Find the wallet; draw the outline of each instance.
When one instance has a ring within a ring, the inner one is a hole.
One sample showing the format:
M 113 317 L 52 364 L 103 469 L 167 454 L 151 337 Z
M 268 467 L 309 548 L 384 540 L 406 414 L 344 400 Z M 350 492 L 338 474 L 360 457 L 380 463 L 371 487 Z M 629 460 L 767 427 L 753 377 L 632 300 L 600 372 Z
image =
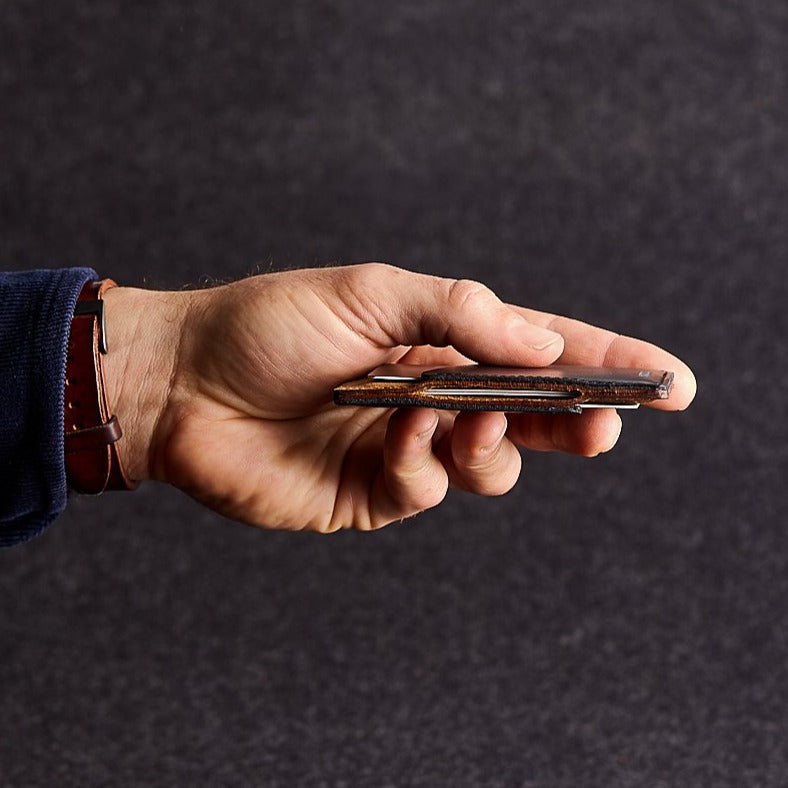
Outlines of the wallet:
M 342 384 L 334 389 L 335 404 L 374 407 L 425 407 L 461 411 L 480 411 L 578 413 L 590 408 L 637 408 L 641 403 L 668 398 L 673 381 L 673 373 L 668 371 L 556 365 L 539 368 L 517 368 L 474 365 L 425 367 L 403 364 L 390 364 L 376 368 L 365 377 Z

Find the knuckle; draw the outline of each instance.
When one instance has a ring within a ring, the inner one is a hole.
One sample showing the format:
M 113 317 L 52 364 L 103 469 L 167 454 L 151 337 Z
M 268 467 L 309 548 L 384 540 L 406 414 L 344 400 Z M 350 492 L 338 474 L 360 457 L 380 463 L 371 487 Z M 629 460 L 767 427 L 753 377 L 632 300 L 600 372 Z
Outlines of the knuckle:
M 505 458 L 506 438 L 502 435 L 494 444 L 484 446 L 472 443 L 467 443 L 463 440 L 455 440 L 453 447 L 454 461 L 470 471 L 477 473 L 488 472 L 495 469 L 498 464 Z
M 346 269 L 352 281 L 362 286 L 371 287 L 379 286 L 386 278 L 391 276 L 397 269 L 393 266 L 389 264 L 380 262 L 369 262 L 351 266 Z
M 483 448 L 477 447 L 464 449 L 459 452 L 459 457 L 457 458 L 464 468 L 475 473 L 482 473 L 494 469 L 500 455 L 500 444 L 492 448 Z
M 474 492 L 489 496 L 503 495 L 512 489 L 519 477 L 522 461 L 518 451 L 502 443 L 491 450 L 468 453 L 462 463 L 458 464 L 465 479 Z
M 398 269 L 383 263 L 363 263 L 342 268 L 338 291 L 344 308 L 344 317 L 355 332 L 379 342 L 393 341 L 385 328 L 388 324 L 387 313 L 390 309 L 391 278 Z
M 483 303 L 495 298 L 491 290 L 484 284 L 475 280 L 467 279 L 458 279 L 450 282 L 449 286 L 447 299 L 448 303 L 451 308 L 460 310 L 474 304 Z

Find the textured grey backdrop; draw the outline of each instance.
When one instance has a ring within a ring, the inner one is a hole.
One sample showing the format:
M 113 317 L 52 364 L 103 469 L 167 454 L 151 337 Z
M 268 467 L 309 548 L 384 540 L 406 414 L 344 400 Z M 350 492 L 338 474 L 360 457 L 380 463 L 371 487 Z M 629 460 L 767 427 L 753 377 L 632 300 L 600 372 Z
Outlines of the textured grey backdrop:
M 63 2 L 4 1 L 0 6 L 0 260 L 3 270 L 88 263 L 127 284 L 169 287 L 284 267 L 379 259 L 419 270 L 483 279 L 510 300 L 570 314 L 663 343 L 696 367 L 701 389 L 693 409 L 676 417 L 650 412 L 628 413 L 619 449 L 597 460 L 530 454 L 518 489 L 496 501 L 455 494 L 436 511 L 373 535 L 341 534 L 329 538 L 257 532 L 214 516 L 171 489 L 148 483 L 135 495 L 76 500 L 43 538 L 0 556 L 0 782 L 5 785 L 528 786 L 782 786 L 788 782 L 788 545 L 785 480 L 788 462 L 785 390 L 788 282 L 788 8 L 784 0 L 497 1 L 441 0 Z

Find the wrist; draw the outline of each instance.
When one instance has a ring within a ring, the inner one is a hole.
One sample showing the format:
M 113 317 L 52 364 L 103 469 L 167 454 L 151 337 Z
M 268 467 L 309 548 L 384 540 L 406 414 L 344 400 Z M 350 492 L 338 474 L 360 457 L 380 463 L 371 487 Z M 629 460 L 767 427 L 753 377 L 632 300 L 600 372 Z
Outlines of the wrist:
M 176 366 L 183 333 L 183 327 L 189 308 L 190 294 L 185 292 L 165 292 L 122 287 L 107 290 L 104 297 L 108 352 L 104 358 L 104 369 L 107 399 L 111 411 L 117 418 L 123 432 L 117 447 L 129 478 L 139 481 L 154 478 L 151 459 L 158 427 L 168 402 L 172 384 L 176 377 Z

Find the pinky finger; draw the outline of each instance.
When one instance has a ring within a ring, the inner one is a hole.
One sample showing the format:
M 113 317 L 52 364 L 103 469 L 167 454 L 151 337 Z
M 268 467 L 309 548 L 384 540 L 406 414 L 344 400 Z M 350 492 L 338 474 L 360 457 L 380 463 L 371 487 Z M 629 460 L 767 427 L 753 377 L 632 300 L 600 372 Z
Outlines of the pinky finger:
M 384 464 L 374 481 L 370 509 L 370 526 L 376 529 L 395 520 L 400 520 L 437 505 L 445 498 L 449 484 L 447 472 L 432 450 L 432 439 L 438 424 L 438 415 L 434 410 L 416 408 L 395 410 L 388 423 L 383 452 Z

